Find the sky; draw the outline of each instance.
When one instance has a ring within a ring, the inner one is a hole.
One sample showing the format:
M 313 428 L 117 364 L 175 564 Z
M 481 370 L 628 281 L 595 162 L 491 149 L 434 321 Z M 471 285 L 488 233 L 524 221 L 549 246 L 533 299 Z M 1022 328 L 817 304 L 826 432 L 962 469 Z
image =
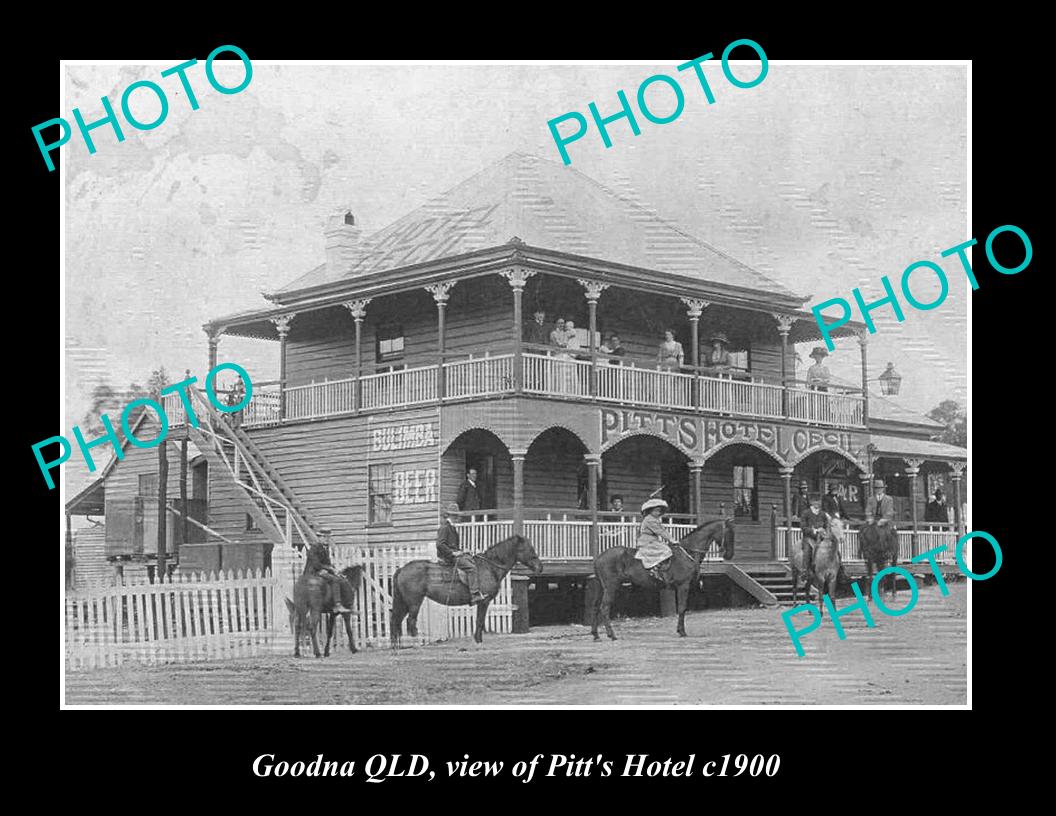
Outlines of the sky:
M 867 301 L 882 296 L 880 277 L 886 274 L 897 289 L 904 268 L 918 259 L 942 263 L 951 285 L 943 305 L 927 312 L 906 308 L 902 323 L 887 309 L 873 314 L 879 331 L 869 339 L 870 373 L 875 378 L 890 360 L 904 377 L 899 405 L 924 413 L 945 398 L 966 400 L 968 282 L 955 259 L 940 259 L 940 251 L 967 240 L 967 68 L 959 66 L 810 66 L 771 62 L 766 80 L 752 89 L 735 88 L 724 79 L 718 64 L 704 68 L 717 101 L 709 106 L 696 79 L 674 69 L 683 60 L 623 65 L 255 65 L 248 88 L 226 96 L 209 87 L 201 63 L 187 72 L 201 108 L 192 111 L 176 77 L 161 79 L 158 73 L 187 57 L 150 65 L 66 65 L 64 118 L 79 106 L 88 122 L 103 114 L 99 98 L 106 94 L 116 108 L 126 86 L 142 78 L 158 82 L 169 95 L 169 116 L 152 131 L 124 128 L 126 139 L 119 144 L 108 126 L 91 131 L 98 151 L 91 156 L 77 134 L 62 149 L 66 178 L 66 432 L 86 411 L 94 384 L 144 382 L 154 367 L 205 374 L 207 346 L 201 324 L 221 314 L 267 306 L 260 292 L 275 290 L 325 260 L 323 229 L 327 216 L 350 209 L 368 233 L 382 227 L 515 150 L 561 162 L 546 122 L 595 101 L 603 114 L 617 112 L 617 88 L 633 100 L 640 82 L 657 72 L 677 77 L 685 93 L 685 111 L 672 123 L 658 126 L 640 118 L 640 136 L 621 123 L 610 125 L 614 145 L 607 150 L 594 130 L 568 147 L 574 169 L 652 206 L 659 215 L 808 297 L 806 307 L 860 287 Z M 255 381 L 277 376 L 278 346 L 262 341 L 224 337 L 219 356 L 245 364 Z M 858 346 L 852 339 L 840 341 L 828 362 L 835 375 L 860 382 Z M 143 122 L 156 118 L 158 103 L 142 90 L 132 97 L 132 112 Z M 238 62 L 216 65 L 219 82 L 234 86 L 243 77 Z M 923 273 L 913 279 L 916 298 L 929 301 L 938 286 Z M 664 88 L 654 88 L 658 112 L 669 110 Z M 810 345 L 798 348 L 806 364 Z

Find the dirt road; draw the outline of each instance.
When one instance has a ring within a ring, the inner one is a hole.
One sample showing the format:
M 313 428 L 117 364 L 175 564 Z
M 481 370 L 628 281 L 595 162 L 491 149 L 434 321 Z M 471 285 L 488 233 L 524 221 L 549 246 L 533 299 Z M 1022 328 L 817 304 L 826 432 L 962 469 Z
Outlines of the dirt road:
M 934 586 L 922 589 L 916 609 L 901 618 L 889 618 L 874 610 L 877 627 L 868 629 L 860 613 L 843 620 L 848 639 L 840 641 L 827 617 L 821 628 L 804 638 L 805 657 L 797 658 L 778 609 L 723 609 L 688 614 L 688 639 L 675 636 L 673 619 L 624 619 L 616 622 L 619 641 L 593 643 L 586 626 L 535 627 L 528 635 L 487 636 L 482 649 L 465 640 L 406 648 L 396 655 L 385 649 L 366 649 L 353 656 L 343 648 L 329 659 L 271 657 L 149 667 L 133 666 L 67 674 L 67 704 L 571 704 L 966 704 L 967 583 L 956 583 L 944 598 Z

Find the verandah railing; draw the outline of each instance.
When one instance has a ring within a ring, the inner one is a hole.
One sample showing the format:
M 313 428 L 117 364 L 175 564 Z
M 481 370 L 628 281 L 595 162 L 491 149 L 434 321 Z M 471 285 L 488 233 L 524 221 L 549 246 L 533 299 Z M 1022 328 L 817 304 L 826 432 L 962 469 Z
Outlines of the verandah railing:
M 954 528 L 948 525 L 927 525 L 917 530 L 917 555 L 945 544 L 947 549 L 936 559 L 938 563 L 953 564 L 955 559 L 955 550 L 958 536 Z M 777 530 L 776 557 L 780 560 L 788 560 L 789 548 L 801 546 L 802 537 L 800 528 L 779 526 Z M 850 528 L 845 530 L 845 536 L 840 548 L 841 559 L 846 562 L 862 562 L 860 551 L 860 528 Z M 899 562 L 904 563 L 910 562 L 914 556 L 913 547 L 913 532 L 910 528 L 897 530 L 899 545 Z
M 706 371 L 668 371 L 623 364 L 599 357 L 596 365 L 580 356 L 533 353 L 523 353 L 521 377 L 523 391 L 528 394 L 687 411 L 701 411 L 770 419 L 788 419 L 805 423 L 843 427 L 864 427 L 864 400 L 860 393 L 838 386 L 830 386 L 828 391 L 811 390 L 795 382 L 786 387 L 740 375 L 715 375 Z M 506 353 L 451 360 L 442 364 L 367 374 L 358 379 L 352 378 L 287 387 L 280 392 L 279 383 L 254 383 L 251 402 L 232 419 L 248 427 L 337 416 L 357 411 L 356 389 L 360 390 L 359 409 L 370 410 L 419 405 L 438 401 L 441 397 L 440 377 L 443 373 L 443 398 L 447 400 L 496 396 L 516 391 L 515 355 Z M 164 407 L 172 425 L 186 422 L 178 393 L 165 396 Z

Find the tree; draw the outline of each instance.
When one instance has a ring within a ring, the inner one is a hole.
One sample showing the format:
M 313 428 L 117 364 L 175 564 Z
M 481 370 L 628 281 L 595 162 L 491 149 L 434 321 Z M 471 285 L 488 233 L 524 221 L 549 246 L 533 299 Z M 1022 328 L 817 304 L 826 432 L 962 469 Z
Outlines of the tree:
M 121 434 L 120 417 L 127 403 L 139 398 L 148 397 L 160 402 L 160 391 L 170 383 L 164 367 L 152 370 L 145 387 L 134 382 L 127 389 L 121 390 L 115 389 L 107 384 L 100 384 L 93 390 L 91 405 L 79 424 L 86 439 L 96 438 L 106 433 L 100 417 L 104 414 L 108 415 L 116 433 Z M 129 427 L 133 426 L 146 406 L 140 405 L 133 409 L 129 417 Z
M 956 400 L 944 400 L 926 415 L 935 421 L 944 425 L 944 431 L 932 437 L 933 440 L 965 448 L 967 447 L 967 418 L 965 410 Z

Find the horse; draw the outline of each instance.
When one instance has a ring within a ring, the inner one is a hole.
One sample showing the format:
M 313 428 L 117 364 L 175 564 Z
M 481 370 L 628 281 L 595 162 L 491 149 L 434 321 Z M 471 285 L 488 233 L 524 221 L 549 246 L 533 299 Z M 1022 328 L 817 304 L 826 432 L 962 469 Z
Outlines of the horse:
M 668 568 L 668 580 L 660 583 L 635 556 L 636 548 L 617 546 L 598 554 L 594 560 L 594 579 L 588 585 L 587 605 L 593 615 L 591 633 L 595 641 L 600 640 L 598 629 L 599 615 L 610 639 L 616 639 L 609 617 L 618 587 L 627 580 L 640 587 L 658 589 L 674 586 L 676 594 L 676 606 L 678 614 L 677 635 L 686 637 L 684 621 L 690 587 L 699 577 L 701 560 L 713 543 L 719 543 L 726 561 L 732 558 L 734 549 L 734 524 L 732 519 L 720 518 L 699 525 L 684 537 L 673 550 L 672 560 Z
M 834 599 L 842 565 L 841 553 L 839 549 L 844 537 L 843 523 L 837 517 L 829 520 L 829 529 L 822 531 L 814 550 L 813 569 L 807 576 L 807 585 L 806 589 L 809 601 L 809 588 L 812 583 L 818 590 L 818 609 L 823 612 L 823 601 L 825 594 Z M 795 596 L 795 585 L 792 592 Z
M 869 582 L 869 596 L 872 597 L 872 581 L 874 573 L 898 564 L 898 555 L 899 545 L 897 533 L 893 525 L 878 526 L 874 523 L 863 526 L 859 532 L 860 554 L 865 563 Z M 897 598 L 897 585 L 895 574 L 889 576 L 892 596 Z M 879 589 L 883 596 L 883 584 Z
M 795 547 L 788 555 L 792 576 L 792 603 L 796 604 L 800 576 L 804 577 L 804 593 L 809 603 L 810 589 L 812 585 L 817 586 L 813 581 L 814 574 L 805 570 L 802 547 Z M 829 521 L 829 531 L 835 535 L 837 543 L 837 556 L 839 555 L 838 548 L 844 539 L 845 533 L 844 521 L 836 517 L 831 517 Z M 842 573 L 842 561 L 837 564 L 837 577 L 843 581 L 845 577 Z M 815 544 L 814 563 L 818 564 L 816 559 L 818 544 Z
M 392 649 L 399 649 L 403 621 L 406 616 L 409 636 L 417 636 L 417 615 L 425 597 L 446 606 L 470 605 L 470 592 L 469 587 L 455 576 L 455 567 L 426 560 L 415 560 L 401 566 L 395 573 L 392 580 L 392 603 L 390 637 Z M 473 640 L 481 645 L 487 609 L 498 592 L 503 580 L 518 562 L 538 574 L 542 572 L 542 564 L 529 541 L 521 535 L 516 534 L 491 546 L 482 553 L 473 555 L 484 599 L 476 604 L 477 618 Z
M 302 573 L 294 587 L 294 601 L 284 598 L 289 614 L 290 626 L 294 635 L 294 657 L 300 657 L 300 646 L 305 628 L 309 633 L 315 658 L 321 657 L 317 637 L 322 616 L 327 615 L 327 637 L 323 656 L 328 657 L 336 619 L 338 613 L 332 611 L 333 599 L 328 588 L 328 582 L 319 576 Z M 345 567 L 340 573 L 348 583 L 341 584 L 342 602 L 348 609 L 355 605 L 356 589 L 361 580 L 363 565 Z M 351 613 L 340 613 L 343 619 L 352 654 L 357 652 L 350 623 Z

